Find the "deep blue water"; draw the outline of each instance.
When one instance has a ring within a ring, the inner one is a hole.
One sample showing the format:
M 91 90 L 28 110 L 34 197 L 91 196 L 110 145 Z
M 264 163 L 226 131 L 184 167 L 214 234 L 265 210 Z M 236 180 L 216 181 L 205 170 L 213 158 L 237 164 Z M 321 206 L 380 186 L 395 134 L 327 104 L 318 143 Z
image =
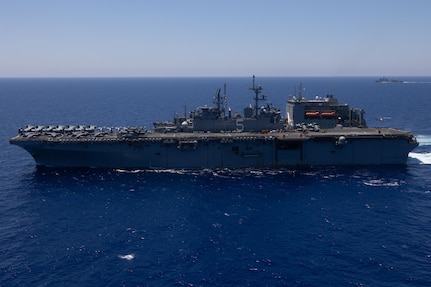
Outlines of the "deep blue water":
M 421 144 L 411 155 L 406 166 L 289 169 L 275 170 L 210 170 L 198 171 L 168 170 L 138 171 L 77 169 L 69 170 L 36 168 L 33 160 L 25 151 L 8 143 L 8 139 L 16 134 L 17 129 L 28 124 L 94 124 L 100 126 L 152 126 L 152 121 L 170 119 L 174 115 L 211 102 L 217 88 L 227 84 L 228 102 L 233 111 L 241 111 L 244 105 L 252 104 L 251 78 L 115 78 L 111 79 L 0 79 L 0 117 L 1 121 L 0 140 L 0 286 L 321 286 L 431 286 L 431 78 L 403 78 L 411 83 L 378 84 L 371 78 L 257 78 L 269 99 L 284 111 L 285 101 L 299 83 L 304 83 L 306 97 L 334 95 L 341 101 L 365 109 L 369 126 L 390 126 L 409 130 L 416 134 Z

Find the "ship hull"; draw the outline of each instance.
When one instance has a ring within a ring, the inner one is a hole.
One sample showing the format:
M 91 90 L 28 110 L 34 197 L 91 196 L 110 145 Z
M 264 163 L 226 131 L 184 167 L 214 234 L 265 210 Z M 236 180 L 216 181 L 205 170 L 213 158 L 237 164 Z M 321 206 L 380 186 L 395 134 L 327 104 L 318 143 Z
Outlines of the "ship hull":
M 307 166 L 331 166 L 376 165 L 405 164 L 410 151 L 414 149 L 418 144 L 410 133 L 391 129 L 351 129 L 347 130 L 338 130 L 315 133 L 284 133 L 264 134 L 260 133 L 228 134 L 215 133 L 204 134 L 186 133 L 164 134 L 151 133 L 131 139 L 118 137 L 73 139 L 68 137 L 59 138 L 39 137 L 27 138 L 20 135 L 11 139 L 10 143 L 21 147 L 31 154 L 37 165 L 52 167 L 78 167 L 144 169 L 183 169 L 224 168 L 244 168 L 248 167 L 263 168 Z

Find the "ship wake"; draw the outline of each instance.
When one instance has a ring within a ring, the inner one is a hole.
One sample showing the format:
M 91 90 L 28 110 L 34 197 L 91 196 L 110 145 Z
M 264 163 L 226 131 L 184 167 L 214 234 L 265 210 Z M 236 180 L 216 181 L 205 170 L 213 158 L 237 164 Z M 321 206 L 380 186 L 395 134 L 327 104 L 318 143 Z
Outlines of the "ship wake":
M 409 158 L 407 163 L 412 164 L 416 163 L 423 164 L 431 164 L 431 152 L 423 153 L 416 153 L 412 152 L 409 154 Z
M 411 152 L 409 153 L 408 164 L 431 164 L 431 135 L 418 135 L 416 138 L 419 144 L 419 147 L 414 151 L 416 152 Z

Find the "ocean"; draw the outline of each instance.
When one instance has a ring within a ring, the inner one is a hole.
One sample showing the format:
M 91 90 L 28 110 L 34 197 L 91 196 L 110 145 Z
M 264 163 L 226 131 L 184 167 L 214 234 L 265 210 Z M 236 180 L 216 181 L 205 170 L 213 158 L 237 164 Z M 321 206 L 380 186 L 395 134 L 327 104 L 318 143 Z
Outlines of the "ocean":
M 404 83 L 377 84 L 372 77 L 342 78 L 257 77 L 256 81 L 272 103 L 284 112 L 286 100 L 302 82 L 305 97 L 333 95 L 355 107 L 365 108 L 368 126 L 388 126 L 412 131 L 421 145 L 410 154 L 407 164 L 402 166 L 358 167 L 315 167 L 295 169 L 185 170 L 50 169 L 37 167 L 29 154 L 7 142 L 24 125 L 50 125 L 145 126 L 152 129 L 152 122 L 166 120 L 205 104 L 210 105 L 217 89 L 225 84 L 228 103 L 233 112 L 242 112 L 243 107 L 252 103 L 251 78 L 4 78 L 0 79 L 0 165 L 0 286 L 431 286 L 431 77 L 404 77 Z

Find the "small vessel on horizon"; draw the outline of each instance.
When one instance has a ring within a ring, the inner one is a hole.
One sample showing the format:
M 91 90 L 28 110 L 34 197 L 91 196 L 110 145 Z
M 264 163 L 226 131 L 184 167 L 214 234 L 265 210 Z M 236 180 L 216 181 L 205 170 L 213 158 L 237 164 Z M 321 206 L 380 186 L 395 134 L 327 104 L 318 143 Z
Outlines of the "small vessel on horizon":
M 400 80 L 393 79 L 385 77 L 382 77 L 376 80 L 377 83 L 404 83 L 404 81 Z

